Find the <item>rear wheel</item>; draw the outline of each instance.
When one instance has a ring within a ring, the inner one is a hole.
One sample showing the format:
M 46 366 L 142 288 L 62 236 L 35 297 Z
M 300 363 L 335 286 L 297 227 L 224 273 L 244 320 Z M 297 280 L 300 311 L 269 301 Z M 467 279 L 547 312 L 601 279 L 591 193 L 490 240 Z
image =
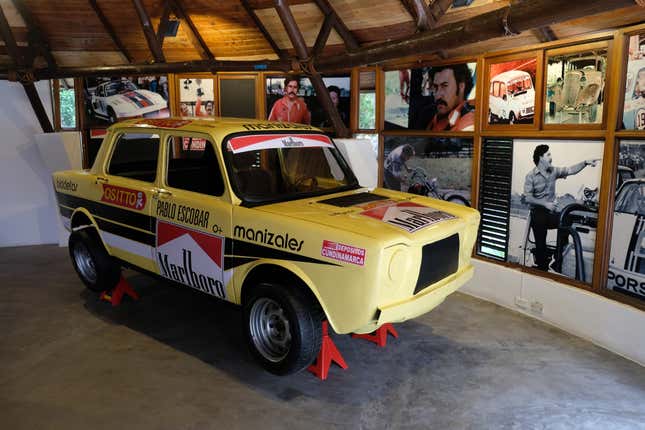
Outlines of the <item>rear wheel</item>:
M 276 284 L 261 283 L 255 286 L 244 303 L 245 331 L 249 348 L 256 359 L 267 371 L 279 375 L 284 375 L 298 372 L 312 363 L 317 356 L 320 350 L 322 339 L 321 317 L 316 304 L 302 291 L 295 287 L 289 288 Z
M 88 229 L 73 231 L 69 238 L 69 251 L 75 271 L 88 289 L 98 292 L 112 289 L 118 283 L 120 275 L 120 266 L 108 253 L 96 237 L 88 232 Z

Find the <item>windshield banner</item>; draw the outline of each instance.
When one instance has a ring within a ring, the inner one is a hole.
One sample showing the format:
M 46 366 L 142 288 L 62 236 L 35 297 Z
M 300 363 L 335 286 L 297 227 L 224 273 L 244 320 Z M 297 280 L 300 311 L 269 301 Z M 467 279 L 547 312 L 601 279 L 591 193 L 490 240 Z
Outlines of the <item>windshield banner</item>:
M 239 153 L 267 149 L 307 147 L 324 147 L 333 148 L 333 144 L 328 137 L 324 135 L 306 134 L 282 134 L 278 135 L 268 134 L 259 134 L 257 135 L 248 135 L 235 137 L 230 139 L 228 145 L 229 150 L 235 153 Z

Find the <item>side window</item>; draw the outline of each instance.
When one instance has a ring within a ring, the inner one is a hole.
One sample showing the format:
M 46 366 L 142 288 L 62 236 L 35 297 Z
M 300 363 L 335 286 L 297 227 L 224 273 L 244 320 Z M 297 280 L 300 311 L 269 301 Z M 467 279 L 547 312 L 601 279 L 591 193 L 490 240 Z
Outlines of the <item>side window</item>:
M 156 175 L 160 138 L 158 134 L 128 133 L 124 133 L 117 138 L 108 167 L 108 173 L 111 175 L 120 176 L 147 182 L 154 182 Z
M 219 165 L 212 142 L 202 137 L 172 136 L 169 139 L 168 151 L 169 151 L 167 171 L 167 185 L 174 188 L 214 196 L 221 196 L 224 191 L 224 185 Z
M 500 97 L 504 97 L 505 96 L 507 91 L 506 86 L 504 83 L 500 83 Z

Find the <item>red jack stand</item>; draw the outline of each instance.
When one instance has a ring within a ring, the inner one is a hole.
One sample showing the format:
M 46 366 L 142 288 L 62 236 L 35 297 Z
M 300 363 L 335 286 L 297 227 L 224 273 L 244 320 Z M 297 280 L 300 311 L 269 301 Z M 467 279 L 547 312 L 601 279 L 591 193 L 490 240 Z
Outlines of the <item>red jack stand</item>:
M 398 338 L 398 334 L 391 323 L 385 323 L 375 331 L 370 334 L 352 334 L 352 338 L 361 338 L 377 344 L 380 347 L 386 347 L 387 337 L 388 333 L 392 335 L 393 337 Z
M 313 373 L 317 377 L 322 380 L 327 380 L 328 372 L 332 362 L 334 362 L 343 369 L 349 368 L 328 333 L 328 321 L 322 321 L 322 331 L 323 335 L 322 340 L 322 346 L 315 363 L 307 368 L 307 370 Z
M 121 276 L 119 281 L 113 289 L 109 291 L 105 291 L 100 295 L 100 299 L 106 301 L 110 302 L 114 307 L 119 306 L 121 302 L 124 295 L 125 294 L 129 296 L 134 300 L 138 300 L 139 298 L 138 294 L 134 290 L 125 278 Z

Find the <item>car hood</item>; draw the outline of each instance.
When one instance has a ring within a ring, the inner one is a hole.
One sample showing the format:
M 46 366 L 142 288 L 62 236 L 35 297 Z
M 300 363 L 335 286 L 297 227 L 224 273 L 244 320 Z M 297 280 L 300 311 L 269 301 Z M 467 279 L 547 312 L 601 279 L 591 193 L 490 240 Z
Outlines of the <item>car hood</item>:
M 470 208 L 440 200 L 378 188 L 371 192 L 364 189 L 355 191 L 278 203 L 256 207 L 257 210 L 325 226 L 361 235 L 391 244 L 409 242 L 426 242 L 429 237 L 436 237 L 438 229 L 446 229 L 446 233 L 458 231 L 467 223 L 476 223 L 480 220 L 478 213 Z
M 130 91 L 108 97 L 107 100 L 109 104 L 125 108 L 144 109 L 153 106 L 158 106 L 162 108 L 166 106 L 166 102 L 161 95 L 147 90 L 138 90 L 134 91 Z

